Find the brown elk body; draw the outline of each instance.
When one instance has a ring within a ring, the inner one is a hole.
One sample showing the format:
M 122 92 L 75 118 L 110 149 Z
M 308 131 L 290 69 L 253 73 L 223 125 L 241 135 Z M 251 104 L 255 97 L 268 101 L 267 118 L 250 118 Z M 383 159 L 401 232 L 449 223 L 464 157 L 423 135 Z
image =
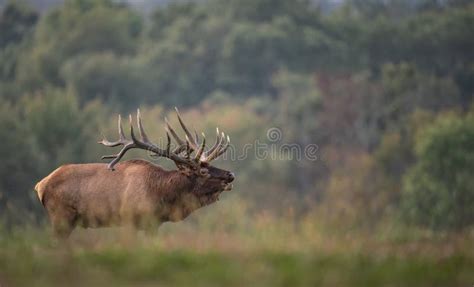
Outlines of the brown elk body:
M 229 144 L 229 139 L 224 145 L 225 135 L 218 132 L 216 142 L 210 150 L 204 151 L 205 137 L 200 145 L 196 136 L 191 140 L 189 132 L 178 115 L 181 124 L 186 133 L 186 141 L 181 140 L 167 122 L 167 131 L 168 143 L 166 151 L 149 142 L 141 124 L 139 112 L 137 116 L 141 139 L 135 138 L 132 121 L 131 126 L 132 141 L 124 137 L 119 117 L 119 141 L 111 142 L 104 139 L 100 143 L 106 146 L 123 146 L 122 150 L 116 155 L 102 157 L 115 159 L 108 165 L 99 163 L 83 164 L 70 164 L 61 166 L 39 182 L 35 189 L 49 216 L 55 234 L 61 237 L 67 237 L 76 226 L 89 227 L 99 227 L 125 225 L 148 229 L 155 227 L 164 222 L 182 220 L 195 210 L 217 201 L 222 191 L 231 189 L 234 176 L 231 172 L 214 167 L 208 163 L 225 152 Z M 118 163 L 127 150 L 133 148 L 147 149 L 156 155 L 172 159 L 177 164 L 178 170 L 166 170 L 145 160 L 131 160 Z M 177 148 L 171 152 L 169 132 L 178 143 Z

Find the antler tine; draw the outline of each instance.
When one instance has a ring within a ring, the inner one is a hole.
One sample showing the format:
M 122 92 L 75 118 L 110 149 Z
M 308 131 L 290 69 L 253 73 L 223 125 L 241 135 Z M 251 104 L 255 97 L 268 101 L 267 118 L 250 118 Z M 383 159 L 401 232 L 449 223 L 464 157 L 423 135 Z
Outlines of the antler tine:
M 166 125 L 165 129 L 166 129 L 170 132 L 172 136 L 178 144 L 180 146 L 184 145 L 185 143 L 177 134 L 174 130 L 169 123 L 168 119 L 165 116 L 165 121 Z
M 137 142 L 138 141 L 136 137 L 135 137 L 133 125 L 133 119 L 131 114 L 129 114 L 129 118 L 130 130 L 130 134 L 133 142 Z
M 188 139 L 186 142 L 186 158 L 189 159 L 191 154 L 191 150 Z
M 166 150 L 167 154 L 170 154 L 171 141 L 170 136 L 168 131 L 166 131 L 167 143 L 167 145 Z
M 219 153 L 221 145 L 222 145 L 224 139 L 225 137 L 223 132 L 219 139 L 219 141 L 215 149 L 208 155 L 202 161 L 209 162 L 216 158 L 218 153 Z
M 186 143 L 186 145 L 188 149 L 190 154 L 194 151 L 197 150 L 197 146 L 195 149 L 194 146 L 189 137 L 187 136 L 189 135 L 185 135 Z
M 173 153 L 178 154 L 179 154 L 184 150 L 186 145 L 184 141 L 180 138 L 179 137 L 169 123 L 166 117 L 165 116 L 165 121 L 166 123 L 165 128 L 166 132 L 169 136 L 170 133 L 171 135 L 175 140 L 178 144 L 178 146 L 174 149 Z
M 177 154 L 171 153 L 168 151 L 170 144 L 171 141 L 169 139 L 167 146 L 167 150 L 164 150 L 155 145 L 148 141 L 141 141 L 136 138 L 134 133 L 132 117 L 131 115 L 129 116 L 130 120 L 130 131 L 133 142 L 135 146 L 134 147 L 143 149 L 151 151 L 157 155 L 155 156 L 160 156 L 169 158 L 178 164 L 183 164 L 192 165 L 193 163 L 178 156 Z M 141 127 L 142 132 L 144 132 L 143 127 L 144 126 L 139 125 L 139 129 Z
M 219 129 L 220 128 L 216 127 L 216 140 L 214 145 L 213 145 L 211 149 L 210 149 L 206 152 L 205 153 L 205 157 L 207 157 L 219 146 L 220 136 Z
M 140 136 L 143 142 L 147 143 L 149 142 L 148 137 L 146 134 L 142 125 L 141 117 L 140 113 L 140 109 L 137 109 L 137 122 L 139 130 Z
M 111 142 L 107 140 L 105 136 L 102 137 L 104 138 L 100 141 L 98 141 L 98 143 L 104 145 L 104 146 L 113 147 L 121 145 L 124 145 L 128 143 L 128 141 L 124 135 L 122 126 L 121 121 L 121 116 L 119 113 L 118 120 L 118 124 L 119 138 L 117 141 Z
M 186 145 L 189 146 L 189 152 L 192 153 L 195 151 L 199 150 L 200 146 L 199 148 L 198 144 L 189 138 L 188 135 L 183 136 L 186 138 Z
M 184 122 L 181 117 L 178 109 L 175 106 L 175 110 L 180 124 L 186 135 L 189 139 L 189 140 L 193 140 L 189 142 L 192 149 L 196 150 L 198 149 L 198 145 L 197 142 L 195 142 L 193 137 L 184 123 Z
M 200 160 L 205 148 L 206 138 L 205 139 L 205 135 L 206 134 L 202 133 L 203 139 L 202 143 L 200 147 L 196 153 L 194 160 L 196 161 Z
M 213 160 L 217 158 L 221 155 L 226 152 L 230 144 L 230 138 L 228 135 L 227 138 L 223 132 L 222 135 L 222 139 L 226 140 L 226 141 L 225 145 L 224 143 L 220 144 L 218 148 L 216 150 L 213 156 L 210 156 L 209 161 Z
M 219 152 L 216 156 L 216 158 L 225 153 L 230 145 L 230 138 L 227 134 L 227 139 L 226 137 L 227 141 L 226 144 Z
M 119 113 L 118 118 L 118 122 L 119 138 L 121 140 L 126 140 L 126 138 L 124 134 L 123 129 L 121 122 L 121 116 Z
M 125 145 L 122 149 L 108 165 L 108 167 L 110 170 L 114 170 L 114 168 L 115 164 L 119 162 L 120 160 L 125 154 L 128 150 L 136 147 L 134 143 L 130 142 L 129 144 Z
M 119 153 L 115 155 L 111 155 L 103 157 L 102 158 L 102 159 L 111 158 L 115 158 L 109 163 L 108 167 L 109 169 L 114 170 L 114 168 L 115 164 L 119 162 L 120 160 L 125 154 L 129 149 L 136 148 L 137 146 L 137 139 L 136 139 L 134 134 L 133 127 L 132 115 L 130 113 L 129 117 L 130 127 L 130 131 L 132 139 L 132 141 L 125 141 L 121 143 L 125 146 L 121 149 Z M 122 134 L 123 136 L 123 132 L 122 130 Z
M 182 153 L 182 152 L 186 150 L 186 144 L 183 144 L 183 145 L 176 147 L 173 151 L 173 153 L 178 154 L 178 155 Z
M 199 138 L 198 134 L 196 130 L 194 130 L 194 135 L 195 133 L 194 140 L 196 143 L 199 143 Z
M 168 131 L 165 126 L 166 134 L 167 141 L 166 150 L 166 155 L 171 155 L 170 148 L 171 150 L 171 139 Z M 155 155 L 151 155 L 154 156 L 161 156 L 157 154 L 153 154 Z
M 113 170 L 114 165 L 119 161 L 128 150 L 137 147 L 134 140 L 131 141 L 126 139 L 125 135 L 124 134 L 121 122 L 121 117 L 119 114 L 118 120 L 119 140 L 112 142 L 109 141 L 104 138 L 103 140 L 98 143 L 102 144 L 108 147 L 114 147 L 119 145 L 123 145 L 124 146 L 121 151 L 117 154 L 113 155 L 108 155 L 102 156 L 102 159 L 109 159 L 113 158 L 113 160 L 109 163 L 108 168 L 112 170 Z M 132 133 L 132 139 L 134 138 L 133 134 L 133 130 Z
M 113 159 L 117 157 L 117 154 L 112 154 L 114 155 L 105 155 L 100 158 L 102 159 Z
M 121 140 L 120 140 L 113 142 L 108 141 L 105 137 L 100 141 L 98 141 L 98 143 L 108 147 L 113 147 L 118 146 L 123 144 Z

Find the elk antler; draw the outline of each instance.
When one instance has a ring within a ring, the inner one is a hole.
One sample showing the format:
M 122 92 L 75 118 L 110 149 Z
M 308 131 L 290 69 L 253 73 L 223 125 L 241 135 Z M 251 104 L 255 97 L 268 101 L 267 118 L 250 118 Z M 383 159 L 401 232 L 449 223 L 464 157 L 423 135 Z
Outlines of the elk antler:
M 177 108 L 175 108 L 179 122 L 185 133 L 185 141 L 182 140 L 171 126 L 165 117 L 165 127 L 167 139 L 167 145 L 165 150 L 150 142 L 144 130 L 142 123 L 139 108 L 137 111 L 137 123 L 140 135 L 140 139 L 135 138 L 132 116 L 129 115 L 131 140 L 127 139 L 124 134 L 121 122 L 121 116 L 119 115 L 118 120 L 119 140 L 111 142 L 105 138 L 97 143 L 108 147 L 123 146 L 119 153 L 112 155 L 105 155 L 101 159 L 113 159 L 108 166 L 109 169 L 114 170 L 114 166 L 118 163 L 128 150 L 135 148 L 148 150 L 154 153 L 154 156 L 165 157 L 174 161 L 177 166 L 195 166 L 202 162 L 209 162 L 223 154 L 229 146 L 230 142 L 229 136 L 226 138 L 224 133 L 219 134 L 219 130 L 216 129 L 217 133 L 216 142 L 212 148 L 206 152 L 204 151 L 206 140 L 203 132 L 203 139 L 201 144 L 198 143 L 199 139 L 196 132 L 194 137 L 192 136 L 181 117 Z M 178 145 L 172 152 L 171 150 L 171 141 L 170 134 Z M 191 159 L 191 155 L 195 150 L 196 154 Z M 184 152 L 184 157 L 180 155 Z M 225 138 L 226 142 L 224 143 Z

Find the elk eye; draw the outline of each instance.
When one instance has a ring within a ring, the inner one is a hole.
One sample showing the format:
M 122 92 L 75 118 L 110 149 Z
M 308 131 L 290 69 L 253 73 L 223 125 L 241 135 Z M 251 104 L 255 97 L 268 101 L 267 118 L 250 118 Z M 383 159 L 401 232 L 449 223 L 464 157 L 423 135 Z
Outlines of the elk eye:
M 201 168 L 200 170 L 200 174 L 204 176 L 207 175 L 208 175 L 209 171 L 207 168 Z

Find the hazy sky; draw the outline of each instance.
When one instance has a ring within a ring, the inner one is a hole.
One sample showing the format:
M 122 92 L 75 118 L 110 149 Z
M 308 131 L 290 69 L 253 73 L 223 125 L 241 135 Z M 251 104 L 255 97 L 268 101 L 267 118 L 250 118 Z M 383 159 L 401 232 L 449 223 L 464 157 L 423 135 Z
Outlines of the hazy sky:
M 126 2 L 131 4 L 138 10 L 146 13 L 154 10 L 152 9 L 159 5 L 164 5 L 170 2 L 185 2 L 190 0 L 112 0 L 118 2 Z M 66 0 L 21 0 L 28 3 L 29 3 L 41 12 L 43 12 L 64 2 Z M 338 6 L 338 5 L 345 0 L 312 0 L 312 2 L 319 3 L 323 2 L 325 7 L 331 10 L 334 6 Z M 0 0 L 0 8 L 2 7 L 11 0 Z M 192 0 L 190 1 L 202 1 L 200 0 Z

